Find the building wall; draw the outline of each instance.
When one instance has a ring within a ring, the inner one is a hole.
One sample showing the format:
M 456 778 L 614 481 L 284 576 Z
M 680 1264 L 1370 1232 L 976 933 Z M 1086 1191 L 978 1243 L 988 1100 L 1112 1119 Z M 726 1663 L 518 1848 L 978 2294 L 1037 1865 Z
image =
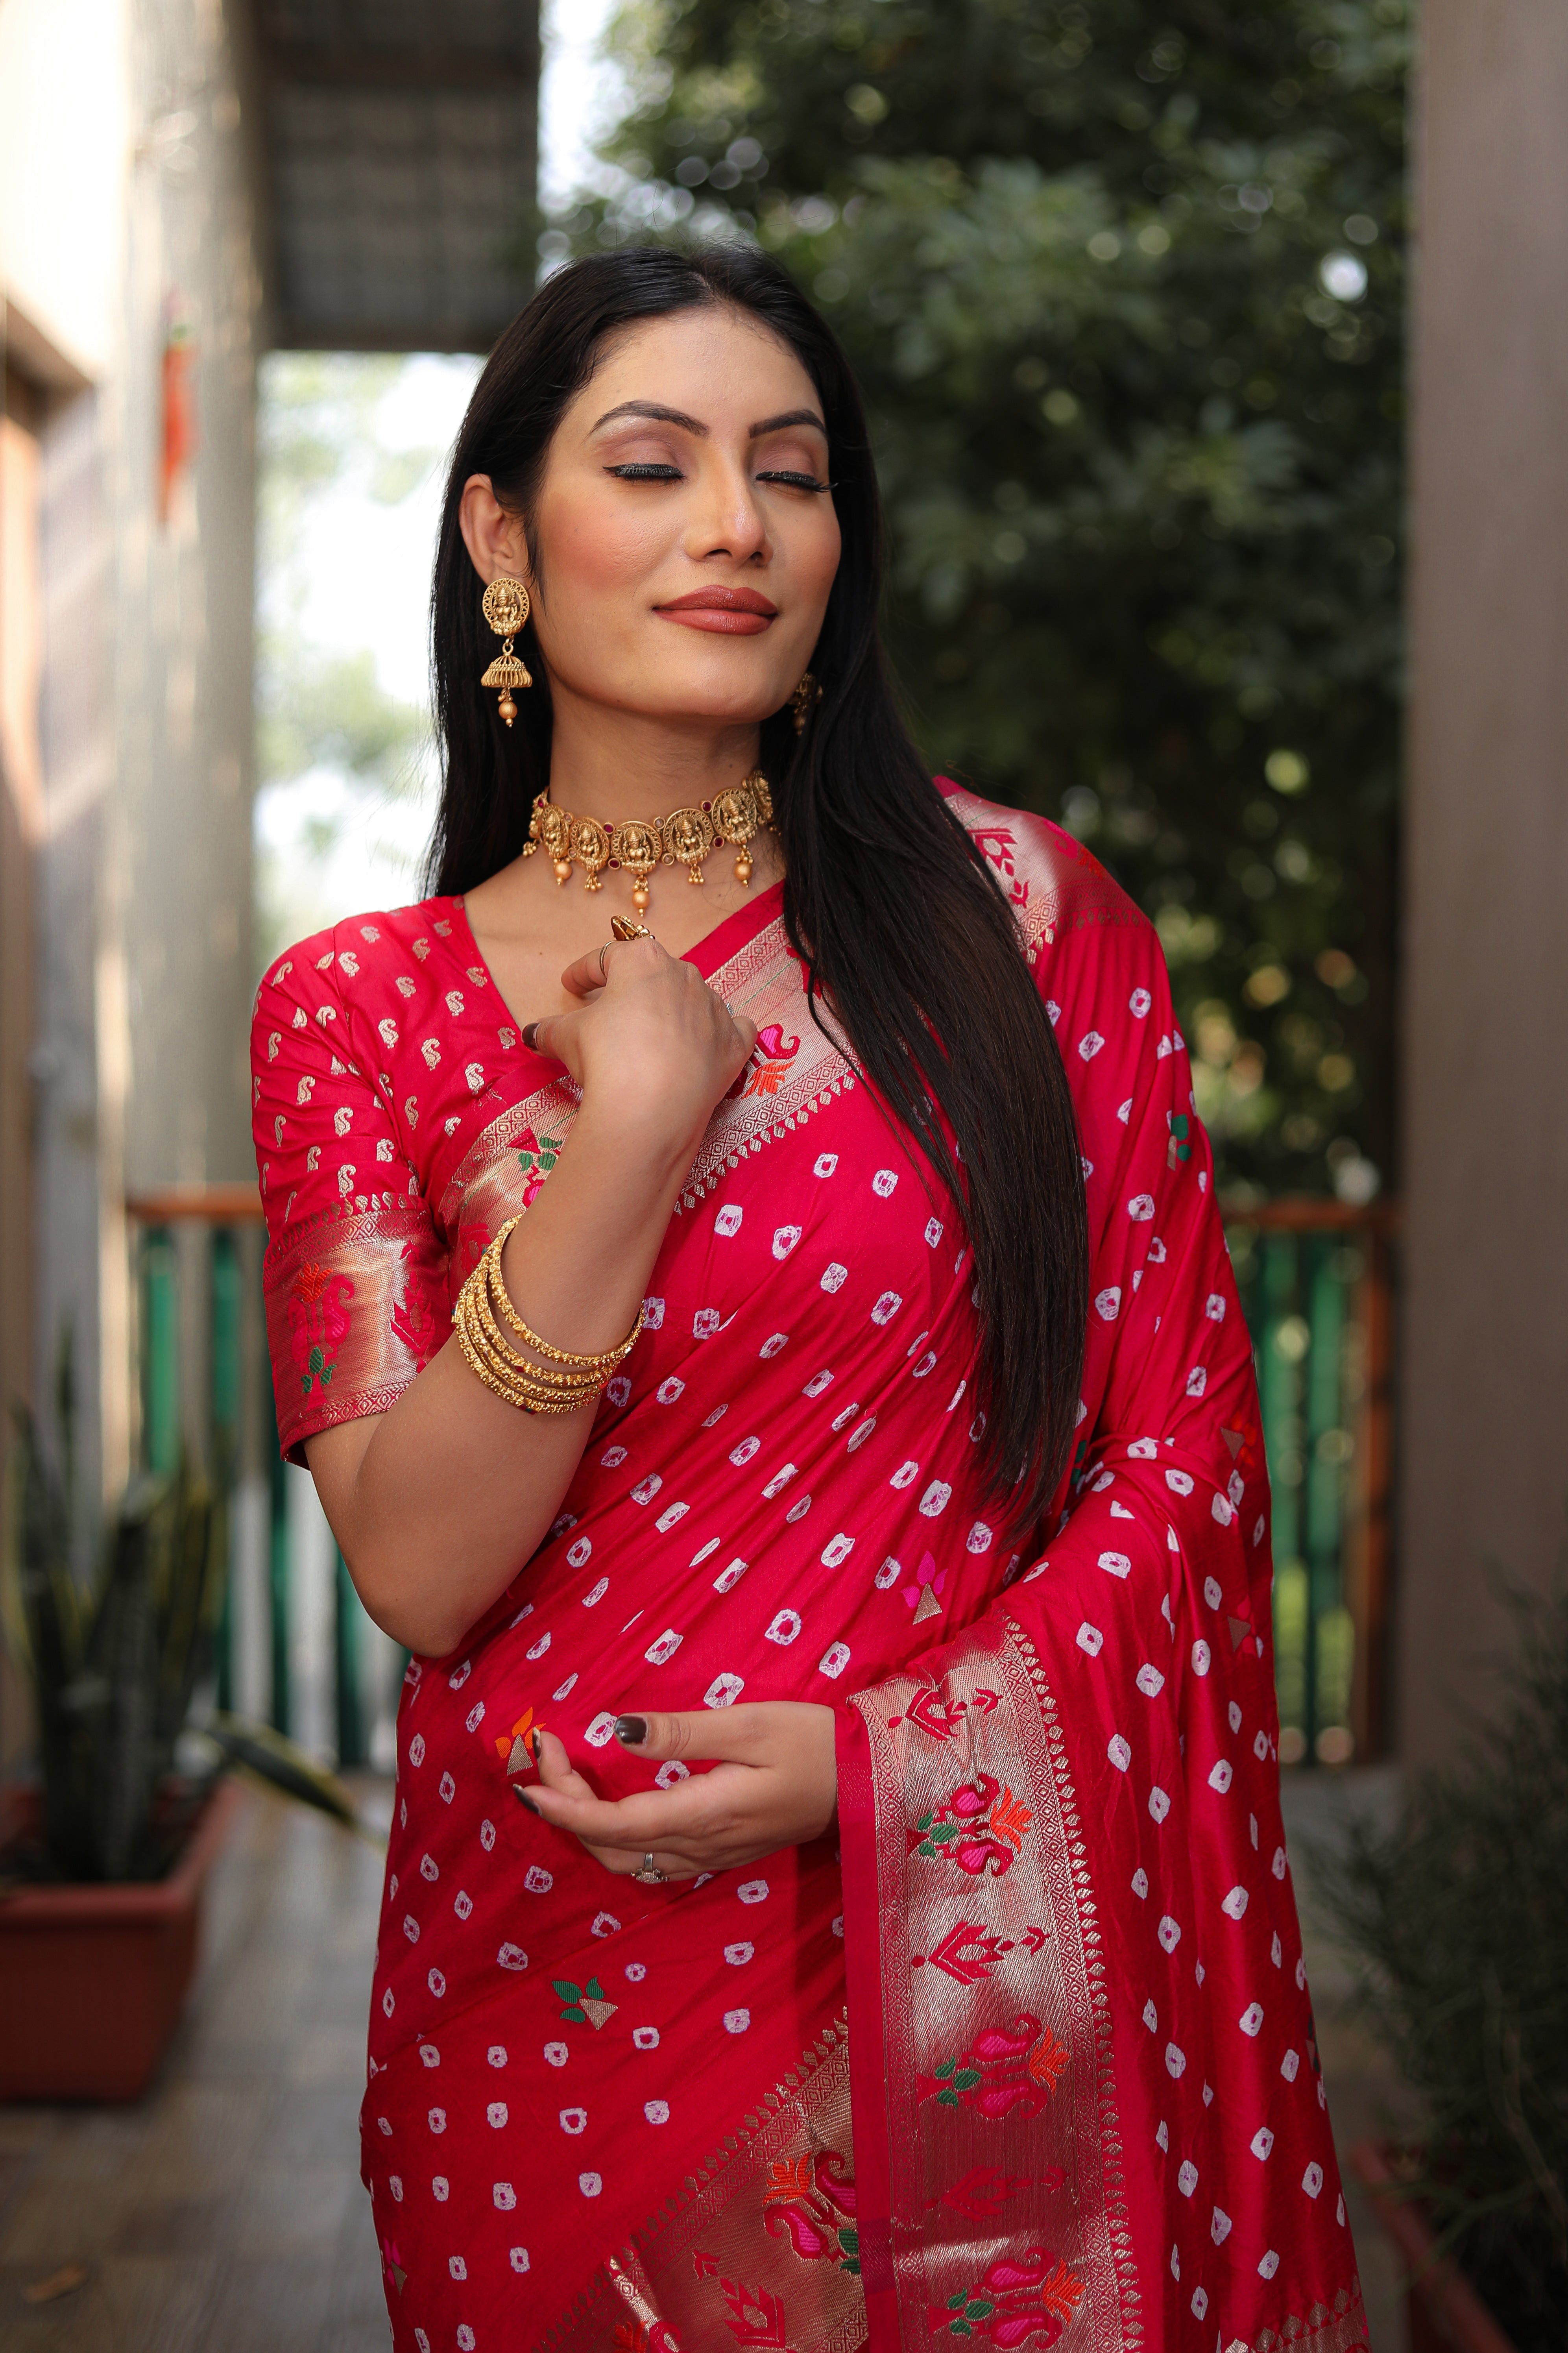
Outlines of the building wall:
M 136 135 L 130 76 L 133 27 L 132 0 L 3 0 L 0 17 L 0 265 L 10 298 L 85 378 L 100 380 L 115 367 L 121 335 L 120 272 L 126 174 Z
M 0 292 L 65 377 L 36 440 L 36 602 L 26 620 L 37 652 L 37 767 L 30 1066 L 36 1202 L 30 1269 L 34 1387 L 43 1390 L 63 1330 L 72 1330 L 82 1379 L 81 1449 L 89 1493 L 110 1496 L 126 1476 L 137 1438 L 126 1194 L 250 1174 L 244 1052 L 249 993 L 251 657 L 254 543 L 253 407 L 258 290 L 253 183 L 261 141 L 250 84 L 248 11 L 220 0 L 5 0 L 0 10 Z M 200 1348 L 187 1352 L 194 1405 L 203 1373 Z M 0 615 L 7 658 L 19 632 Z M 4 1210 L 12 1253 L 19 1210 Z
M 170 1184 L 247 1179 L 252 1174 L 246 1058 L 251 981 L 249 937 L 256 322 L 260 298 L 245 142 L 245 105 L 220 0 L 165 0 L 142 18 L 136 72 L 142 116 L 175 124 L 132 177 L 127 263 L 124 458 L 129 501 L 117 534 L 120 854 L 113 883 L 131 1037 L 125 1135 L 126 1183 L 132 1194 Z M 168 402 L 187 396 L 170 377 L 184 372 L 195 448 L 163 494 Z
M 1399 1738 L 1404 1756 L 1418 1763 L 1450 1754 L 1458 1706 L 1485 1695 L 1485 1658 L 1507 1644 L 1507 1619 L 1487 1588 L 1487 1564 L 1539 1590 L 1557 1568 L 1568 1520 L 1568 1268 L 1562 1218 L 1568 1193 L 1568 1109 L 1563 1029 L 1568 999 L 1568 10 L 1550 0 L 1426 0 L 1417 126 L 1417 252 L 1414 329 L 1413 682 L 1405 957 L 1406 1282 L 1403 1348 Z
M 39 441 L 47 408 L 46 393 L 6 358 L 0 406 L 0 1412 L 32 1397 L 32 1100 L 34 889 L 40 809 L 38 730 Z

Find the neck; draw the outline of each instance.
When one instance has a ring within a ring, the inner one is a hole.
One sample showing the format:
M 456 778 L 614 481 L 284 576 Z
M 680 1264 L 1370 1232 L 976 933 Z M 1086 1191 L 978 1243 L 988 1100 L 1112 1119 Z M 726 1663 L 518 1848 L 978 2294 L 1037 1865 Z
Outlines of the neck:
M 577 816 L 594 817 L 609 828 L 622 821 L 659 818 L 674 808 L 710 800 L 715 794 L 739 782 L 756 764 L 760 731 L 756 723 L 645 713 L 585 703 L 558 689 L 553 695 L 550 792 L 552 802 Z

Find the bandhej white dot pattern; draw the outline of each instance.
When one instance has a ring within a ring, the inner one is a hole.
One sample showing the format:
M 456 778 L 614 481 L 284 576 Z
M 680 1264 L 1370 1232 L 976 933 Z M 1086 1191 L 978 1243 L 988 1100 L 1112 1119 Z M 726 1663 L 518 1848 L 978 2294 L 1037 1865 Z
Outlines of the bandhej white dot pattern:
M 911 2343 L 956 2294 L 1001 2318 L 1036 2311 L 1108 2344 L 1135 2299 L 1149 2346 L 1297 2334 L 1318 2306 L 1322 2348 L 1355 2343 L 1354 2266 L 1319 2082 L 1275 1782 L 1266 1492 L 1250 1366 L 1157 941 L 1086 853 L 1047 824 L 952 796 L 1015 911 L 1071 1085 L 1087 1171 L 1091 1302 L 1074 1478 L 1049 1525 L 1020 1542 L 979 1481 L 973 1303 L 962 1228 L 807 1007 L 773 892 L 720 928 L 696 958 L 726 999 L 758 1023 L 758 1050 L 704 1139 L 650 1282 L 644 1334 L 603 1406 L 554 1532 L 454 1659 L 411 1664 L 399 1722 L 399 1791 L 374 1997 L 364 2151 L 396 2345 L 505 2348 L 563 2327 L 575 2300 L 636 2276 L 680 2345 L 727 2344 L 774 2299 L 790 2346 L 853 2345 L 859 2280 L 847 2067 L 871 2069 L 862 2110 L 936 2189 L 887 2222 L 909 2259 Z M 345 923 L 289 952 L 263 980 L 254 1028 L 255 1128 L 269 1227 L 268 1310 L 283 1443 L 389 1404 L 442 1343 L 454 1292 L 489 1235 L 548 1184 L 574 1109 L 558 1075 L 529 1055 L 451 899 Z M 532 1768 L 520 1729 L 544 1720 L 607 1796 L 669 1785 L 612 1736 L 623 1708 L 722 1709 L 744 1697 L 834 1705 L 873 1795 L 832 1839 L 679 1889 L 616 1880 L 516 1803 Z M 947 2042 L 914 2063 L 842 2038 L 847 1945 L 915 2029 L 939 1998 Z M 1048 1807 L 1022 1794 L 1047 1752 L 1080 1832 L 1042 1877 Z M 997 1644 L 1020 1625 L 1038 1677 L 1032 1732 Z M 1082 2008 L 1035 2009 L 1068 1949 L 1085 1954 Z M 994 1931 L 1026 1888 L 1052 1884 L 1069 1910 Z M 707 2238 L 678 2224 L 698 2179 L 726 2217 Z M 771 2117 L 777 2164 L 735 2165 Z

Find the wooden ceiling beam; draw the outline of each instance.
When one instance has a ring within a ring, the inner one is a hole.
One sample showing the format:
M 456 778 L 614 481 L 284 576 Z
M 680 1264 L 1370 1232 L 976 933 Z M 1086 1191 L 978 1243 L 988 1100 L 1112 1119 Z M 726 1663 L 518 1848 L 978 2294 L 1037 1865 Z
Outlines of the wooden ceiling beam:
M 275 83 L 333 88 L 347 90 L 416 90 L 431 92 L 490 93 L 508 90 L 532 91 L 538 80 L 539 60 L 536 48 L 489 51 L 455 47 L 410 47 L 266 42 L 262 49 L 266 71 Z

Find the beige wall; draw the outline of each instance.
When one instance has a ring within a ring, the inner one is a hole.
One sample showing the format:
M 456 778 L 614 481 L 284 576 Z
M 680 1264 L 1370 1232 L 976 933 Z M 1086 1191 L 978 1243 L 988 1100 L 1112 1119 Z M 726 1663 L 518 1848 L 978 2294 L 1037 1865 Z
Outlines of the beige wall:
M 143 116 L 189 122 L 177 140 L 186 158 L 145 152 L 132 182 L 126 280 L 124 460 L 132 488 L 117 533 L 119 611 L 116 685 L 120 709 L 119 846 L 111 881 L 129 1035 L 124 1141 L 126 1186 L 132 1194 L 177 1182 L 244 1181 L 253 1176 L 247 1063 L 250 974 L 255 363 L 259 295 L 245 109 L 226 9 L 216 0 L 164 0 L 142 20 L 136 76 Z M 162 518 L 157 506 L 163 345 L 175 308 L 187 319 L 195 347 L 195 454 Z
M 0 293 L 70 380 L 38 444 L 38 587 L 27 622 L 37 654 L 40 758 L 35 821 L 34 1365 L 47 1367 L 63 1328 L 73 1327 L 84 1385 L 83 1457 L 100 1491 L 112 1494 L 125 1476 L 136 1436 L 124 1196 L 174 1182 L 246 1177 L 250 1173 L 244 1057 L 249 992 L 254 366 L 258 296 L 252 182 L 258 141 L 247 69 L 246 0 L 0 0 Z M 160 512 L 163 348 L 176 315 L 194 341 L 195 453 Z
M 1487 1562 L 1539 1588 L 1556 1567 L 1568 1519 L 1568 8 L 1562 0 L 1425 0 L 1419 94 L 1414 381 L 1413 663 L 1405 980 L 1407 1239 L 1404 1335 L 1397 1731 L 1403 1755 L 1422 1762 L 1449 1752 L 1454 1704 L 1483 1696 L 1482 1658 L 1505 1641 L 1506 1622 L 1485 1588 Z
M 13 301 L 86 377 L 99 377 L 113 365 L 119 343 L 121 244 L 125 180 L 136 135 L 130 90 L 131 16 L 128 0 L 0 0 L 0 275 Z

